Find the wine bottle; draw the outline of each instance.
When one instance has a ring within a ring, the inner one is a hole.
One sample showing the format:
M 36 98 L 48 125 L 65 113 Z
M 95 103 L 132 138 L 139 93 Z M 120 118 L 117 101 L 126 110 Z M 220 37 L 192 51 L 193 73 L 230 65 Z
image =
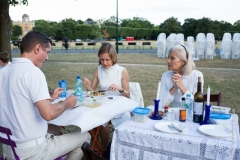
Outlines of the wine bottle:
M 204 100 L 202 90 L 202 84 L 201 77 L 198 77 L 197 91 L 194 95 L 194 99 L 193 114 L 193 122 L 197 123 L 201 123 L 203 120 L 204 103 Z

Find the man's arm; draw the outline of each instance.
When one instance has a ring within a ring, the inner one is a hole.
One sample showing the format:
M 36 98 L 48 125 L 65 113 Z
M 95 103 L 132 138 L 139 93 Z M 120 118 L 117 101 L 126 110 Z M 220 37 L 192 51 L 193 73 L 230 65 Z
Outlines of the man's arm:
M 77 102 L 77 97 L 73 96 L 68 96 L 65 101 L 59 103 L 53 104 L 51 104 L 50 100 L 46 99 L 47 100 L 42 100 L 35 103 L 35 105 L 38 109 L 42 118 L 46 120 L 47 121 L 49 121 L 56 118 L 63 113 L 66 109 L 71 108 L 75 106 Z

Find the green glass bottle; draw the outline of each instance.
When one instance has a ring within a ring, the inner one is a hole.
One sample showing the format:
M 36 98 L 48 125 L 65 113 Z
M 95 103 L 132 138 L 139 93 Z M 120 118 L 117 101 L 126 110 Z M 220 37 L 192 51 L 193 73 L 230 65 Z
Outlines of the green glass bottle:
M 197 91 L 194 95 L 193 113 L 193 122 L 197 123 L 201 123 L 203 120 L 204 104 L 204 100 L 203 96 L 204 98 L 202 91 L 202 82 L 201 77 L 198 77 Z

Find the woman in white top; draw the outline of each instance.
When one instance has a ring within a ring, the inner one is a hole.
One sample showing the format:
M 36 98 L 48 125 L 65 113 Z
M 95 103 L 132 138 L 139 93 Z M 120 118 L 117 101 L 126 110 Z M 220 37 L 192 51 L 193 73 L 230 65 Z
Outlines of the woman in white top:
M 192 99 L 194 95 L 197 91 L 197 87 L 198 77 L 201 77 L 202 81 L 202 87 L 204 83 L 203 76 L 203 74 L 199 71 L 195 70 L 195 64 L 192 59 L 192 54 L 188 48 L 182 45 L 177 45 L 173 47 L 169 50 L 169 51 L 167 63 L 168 63 L 168 71 L 164 73 L 163 74 L 161 79 L 160 100 L 160 107 L 163 107 L 170 104 L 172 101 L 172 107 L 180 107 L 181 105 L 181 97 L 186 97 L 187 94 L 191 94 Z
M 126 68 L 122 67 L 117 64 L 117 56 L 116 52 L 114 48 L 110 43 L 105 43 L 107 44 L 102 45 L 98 52 L 99 61 L 99 65 L 95 70 L 93 75 L 93 79 L 92 83 L 86 78 L 84 78 L 83 83 L 84 85 L 88 91 L 96 90 L 99 82 L 101 90 L 108 90 L 113 92 L 107 92 L 114 95 L 120 95 L 124 96 L 128 98 L 130 97 L 129 84 L 129 76 L 127 71 Z M 103 149 L 105 150 L 108 144 L 108 141 L 110 136 L 110 132 L 109 125 L 105 126 L 107 127 L 101 127 L 99 132 L 102 142 Z

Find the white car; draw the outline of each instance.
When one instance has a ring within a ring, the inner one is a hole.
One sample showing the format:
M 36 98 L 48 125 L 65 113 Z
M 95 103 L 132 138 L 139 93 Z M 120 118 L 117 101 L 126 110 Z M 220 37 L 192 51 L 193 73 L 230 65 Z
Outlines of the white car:
M 83 40 L 79 39 L 74 40 L 77 42 L 81 42 Z

